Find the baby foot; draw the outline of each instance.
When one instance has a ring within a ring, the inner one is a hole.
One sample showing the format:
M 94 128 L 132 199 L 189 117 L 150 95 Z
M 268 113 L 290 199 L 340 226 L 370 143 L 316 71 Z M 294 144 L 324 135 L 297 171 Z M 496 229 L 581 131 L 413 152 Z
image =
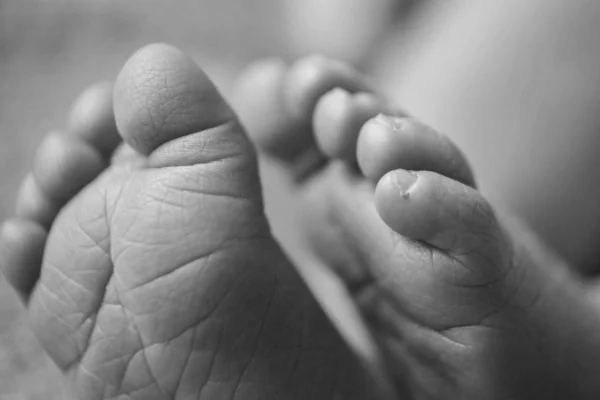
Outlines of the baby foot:
M 189 59 L 172 47 L 154 44 L 139 51 L 126 64 L 114 85 L 94 86 L 75 104 L 66 133 L 51 134 L 40 147 L 32 172 L 25 180 L 18 199 L 16 217 L 6 222 L 0 236 L 2 263 L 5 275 L 27 303 L 32 323 L 41 343 L 68 378 L 78 399 L 370 399 L 354 358 L 345 348 L 272 236 L 264 213 L 254 151 L 236 117 L 203 72 Z M 122 135 L 127 144 L 110 161 Z
M 241 80 L 238 98 L 241 115 L 258 147 L 287 166 L 296 179 L 298 193 L 306 208 L 302 213 L 308 240 L 316 254 L 345 282 L 377 342 L 397 389 L 411 398 L 468 399 L 594 398 L 600 388 L 591 372 L 598 363 L 599 312 L 594 309 L 581 284 L 568 273 L 567 267 L 522 226 L 508 217 L 500 221 L 484 197 L 476 190 L 474 178 L 463 155 L 445 136 L 388 105 L 359 73 L 341 63 L 311 56 L 288 66 L 273 60 L 254 66 Z

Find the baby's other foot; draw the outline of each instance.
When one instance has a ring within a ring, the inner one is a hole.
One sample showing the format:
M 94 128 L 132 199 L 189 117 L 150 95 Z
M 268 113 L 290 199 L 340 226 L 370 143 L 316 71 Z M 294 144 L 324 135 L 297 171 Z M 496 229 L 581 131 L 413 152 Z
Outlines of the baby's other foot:
M 460 150 L 446 137 L 386 103 L 359 74 L 341 63 L 311 56 L 290 66 L 271 61 L 253 67 L 242 80 L 238 97 L 242 116 L 259 148 L 282 162 L 291 171 L 304 205 L 302 213 L 308 241 L 316 254 L 345 282 L 376 340 L 399 393 L 407 393 L 410 398 L 471 399 L 594 398 L 600 388 L 592 372 L 598 364 L 600 317 L 580 284 L 561 261 L 520 224 L 507 217 L 500 220 L 476 187 L 472 173 Z M 262 92 L 264 96 L 250 100 L 250 93 Z
M 66 374 L 78 399 L 357 399 L 370 398 L 355 359 L 340 340 L 271 235 L 263 208 L 255 155 L 242 127 L 205 74 L 189 58 L 167 45 L 151 45 L 139 51 L 126 63 L 115 84 L 93 87 L 76 103 L 66 133 L 50 135 L 40 148 L 31 174 L 26 178 L 18 199 L 16 217 L 5 223 L 1 238 L 4 273 L 26 302 L 36 334 L 52 358 Z M 114 153 L 123 136 L 126 144 Z

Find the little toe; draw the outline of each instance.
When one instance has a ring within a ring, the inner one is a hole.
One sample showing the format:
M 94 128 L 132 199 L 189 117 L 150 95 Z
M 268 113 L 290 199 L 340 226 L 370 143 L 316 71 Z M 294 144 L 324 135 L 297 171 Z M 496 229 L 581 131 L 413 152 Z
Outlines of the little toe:
M 379 180 L 385 173 L 396 169 L 432 171 L 456 180 L 475 188 L 475 181 L 469 165 L 460 149 L 448 138 L 432 128 L 411 117 L 387 116 L 381 114 L 366 122 L 359 133 L 356 151 L 359 166 L 365 176 L 375 181 Z
M 18 192 L 16 206 L 16 216 L 36 222 L 48 229 L 62 206 L 102 172 L 107 167 L 110 157 L 121 140 L 116 128 L 112 106 L 112 85 L 108 83 L 100 83 L 91 86 L 82 93 L 74 103 L 67 120 L 67 128 L 65 132 L 51 132 L 44 139 L 35 156 L 32 172 L 26 176 Z
M 367 93 L 373 92 L 374 88 L 368 79 L 348 64 L 318 55 L 314 55 L 300 59 L 293 64 L 282 79 L 281 88 L 281 98 L 282 106 L 291 120 L 298 121 L 296 125 L 305 126 L 304 130 L 296 129 L 289 132 L 287 136 L 302 134 L 303 152 L 292 160 L 290 168 L 297 183 L 303 182 L 320 170 L 329 162 L 318 144 L 315 136 L 314 115 L 320 100 L 324 95 L 338 88 L 350 93 L 362 92 Z M 361 119 L 358 114 L 355 119 Z
M 38 149 L 34 161 L 32 172 L 33 178 L 43 193 L 47 195 L 50 200 L 60 207 L 97 176 L 106 168 L 107 162 L 94 148 L 78 139 L 62 133 L 53 132 L 46 137 Z
M 285 163 L 292 172 L 297 182 L 302 182 L 326 165 L 328 160 L 315 140 L 314 129 L 324 130 L 330 127 L 329 113 L 333 113 L 335 117 L 345 119 L 336 130 L 342 134 L 346 133 L 345 129 L 353 128 L 358 131 L 356 125 L 374 115 L 372 109 L 374 100 L 365 94 L 373 91 L 373 87 L 364 76 L 347 64 L 318 56 L 310 56 L 299 60 L 288 67 L 281 61 L 271 60 L 256 64 L 243 75 L 238 86 L 236 105 L 241 113 L 242 119 L 248 128 L 250 137 L 261 151 Z M 337 88 L 348 93 L 362 92 L 355 97 L 349 110 L 339 109 L 340 91 L 333 91 Z M 324 149 L 329 150 L 334 147 L 332 154 L 339 146 L 346 152 L 352 146 L 343 141 L 334 141 L 333 146 L 325 139 Z M 321 100 L 330 91 L 333 99 Z M 316 110 L 322 110 L 317 119 L 313 115 Z M 320 127 L 315 128 L 315 123 Z
M 74 103 L 67 122 L 68 127 L 66 133 L 52 132 L 46 136 L 36 153 L 32 170 L 24 179 L 18 192 L 15 209 L 16 218 L 6 221 L 0 233 L 0 259 L 2 270 L 7 280 L 25 301 L 28 298 L 38 278 L 48 231 L 63 205 L 94 179 L 106 168 L 108 159 L 120 141 L 117 131 L 112 110 L 112 88 L 109 83 L 92 85 Z
M 318 101 L 325 94 L 335 88 L 342 88 L 350 93 L 361 92 L 374 92 L 374 87 L 365 76 L 346 63 L 317 55 L 312 55 L 296 61 L 290 68 L 283 81 L 283 102 L 288 113 L 295 118 L 310 121 Z
M 0 267 L 4 276 L 8 282 L 20 296 L 23 300 L 27 300 L 38 279 L 47 235 L 47 231 L 41 226 L 34 222 L 18 218 L 14 218 L 5 222 L 0 231 Z
M 34 159 L 32 171 L 24 180 L 17 196 L 16 209 L 16 216 L 38 223 L 48 229 L 62 206 L 104 170 L 107 164 L 103 157 L 92 146 L 72 136 L 61 133 L 53 132 L 48 134 L 38 149 Z
M 282 86 L 288 67 L 282 60 L 274 59 L 268 59 L 253 64 L 244 71 L 237 82 L 234 98 L 234 105 L 244 125 L 248 130 L 249 137 L 261 152 L 282 161 L 291 161 L 311 146 L 312 140 L 309 122 L 293 118 L 286 110 L 282 102 Z
M 356 160 L 356 148 L 358 135 L 363 125 L 370 119 L 383 112 L 391 112 L 390 107 L 380 98 L 373 94 L 361 92 L 354 94 L 340 88 L 336 88 L 322 96 L 319 100 L 314 111 L 313 122 L 314 135 L 320 150 L 329 157 L 352 162 Z
M 36 222 L 48 230 L 60 209 L 60 205 L 52 199 L 43 191 L 31 171 L 23 180 L 18 191 L 15 209 L 15 215 L 19 218 Z
M 243 123 L 246 127 L 250 138 L 259 151 L 283 163 L 291 172 L 296 183 L 302 182 L 326 165 L 327 160 L 318 150 L 316 146 L 310 120 L 292 115 L 284 104 L 284 96 L 283 87 L 290 69 L 282 60 L 271 59 L 258 62 L 247 68 L 238 81 L 234 99 L 234 103 Z
M 115 149 L 122 140 L 117 130 L 113 110 L 113 84 L 109 82 L 101 82 L 93 85 L 86 89 L 73 104 L 67 122 L 67 133 L 84 141 L 96 149 L 104 158 L 109 159 Z
M 451 271 L 453 281 L 461 279 L 460 285 L 478 285 L 489 284 L 505 274 L 502 266 L 510 265 L 503 257 L 510 252 L 505 249 L 506 242 L 505 237 L 491 206 L 477 190 L 433 172 L 423 171 L 416 173 L 403 170 L 395 170 L 384 175 L 378 183 L 375 192 L 375 202 L 377 211 L 384 222 L 393 230 L 403 236 L 426 244 L 449 255 L 466 266 L 465 275 Z M 474 260 L 478 261 L 476 270 L 468 268 L 468 264 L 475 264 Z

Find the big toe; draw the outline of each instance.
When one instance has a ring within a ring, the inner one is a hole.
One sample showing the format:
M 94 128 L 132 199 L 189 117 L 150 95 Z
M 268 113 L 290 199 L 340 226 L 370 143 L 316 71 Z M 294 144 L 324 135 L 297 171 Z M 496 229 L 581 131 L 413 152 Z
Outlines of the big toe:
M 193 60 L 174 47 L 163 44 L 152 44 L 141 49 L 130 58 L 118 76 L 114 91 L 114 109 L 117 126 L 125 141 L 138 152 L 149 156 L 148 165 L 154 167 L 207 164 L 228 159 L 242 159 L 246 162 L 254 163 L 254 153 L 244 131 L 231 107 L 227 104 L 206 74 L 197 66 Z

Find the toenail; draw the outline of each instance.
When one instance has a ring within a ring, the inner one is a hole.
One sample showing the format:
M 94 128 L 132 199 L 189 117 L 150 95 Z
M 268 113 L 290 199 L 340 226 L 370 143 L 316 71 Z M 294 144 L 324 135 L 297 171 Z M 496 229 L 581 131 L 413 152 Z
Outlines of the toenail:
M 404 128 L 409 124 L 407 118 L 403 117 L 388 115 L 386 115 L 379 113 L 373 120 L 391 130 L 396 131 L 400 131 Z
M 396 170 L 391 174 L 392 183 L 400 190 L 402 198 L 407 199 L 410 197 L 410 193 L 416 182 L 418 178 L 417 174 L 411 171 L 401 170 Z

